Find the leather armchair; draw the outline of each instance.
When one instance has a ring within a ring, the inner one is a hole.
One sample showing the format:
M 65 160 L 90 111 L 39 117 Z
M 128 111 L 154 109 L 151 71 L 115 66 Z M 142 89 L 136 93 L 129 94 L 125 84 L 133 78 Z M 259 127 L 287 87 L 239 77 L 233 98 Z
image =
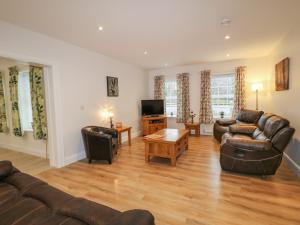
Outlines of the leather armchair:
M 245 125 L 256 125 L 260 118 L 263 114 L 264 113 L 263 111 L 259 111 L 244 109 L 242 109 L 239 113 L 236 119 L 222 119 L 216 120 L 215 124 L 214 122 L 213 133 L 215 138 L 220 142 L 221 142 L 223 134 L 229 131 L 229 126 L 234 124 Z
M 107 160 L 111 165 L 113 158 L 113 156 L 117 153 L 118 145 L 118 134 L 117 130 L 113 129 L 95 126 L 88 126 L 83 128 L 82 129 L 81 131 L 84 144 L 86 155 L 90 163 L 94 160 Z
M 265 113 L 267 114 L 262 115 L 256 125 L 241 125 L 235 124 L 228 127 L 228 132 L 223 135 L 221 145 L 220 161 L 222 169 L 237 172 L 260 175 L 274 175 L 281 163 L 283 152 L 291 139 L 295 131 L 294 128 L 289 127 L 289 121 L 281 117 L 271 114 Z

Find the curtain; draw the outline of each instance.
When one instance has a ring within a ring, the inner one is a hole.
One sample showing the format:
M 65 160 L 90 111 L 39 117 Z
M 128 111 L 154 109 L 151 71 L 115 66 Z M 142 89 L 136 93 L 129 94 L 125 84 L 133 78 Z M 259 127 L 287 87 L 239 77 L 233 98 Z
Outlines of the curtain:
M 154 81 L 154 99 L 164 99 L 164 93 L 165 81 L 165 77 L 162 75 L 158 76 L 155 76 Z
M 177 123 L 183 123 L 188 121 L 190 113 L 190 105 L 189 86 L 189 75 L 188 73 L 184 73 L 182 74 L 178 74 L 177 77 Z
M 4 92 L 4 82 L 3 75 L 0 71 L 0 133 L 4 133 L 8 132 L 7 116 L 6 113 L 5 97 Z
M 242 66 L 241 67 L 237 67 L 235 73 L 235 88 L 234 103 L 233 114 L 233 118 L 237 118 L 236 117 L 241 109 L 245 108 L 245 81 L 246 71 L 246 67 Z
M 44 84 L 44 78 L 43 69 L 42 67 L 32 66 L 31 64 L 30 68 L 30 72 L 29 74 L 30 78 L 31 96 L 32 105 L 33 123 L 33 133 L 34 139 L 41 140 L 46 140 L 48 132 L 47 131 L 47 124 L 46 109 L 45 105 Z
M 19 72 L 17 67 L 15 66 L 9 68 L 9 80 L 10 98 L 12 106 L 11 108 L 12 112 L 12 122 L 13 132 L 15 136 L 23 136 L 23 132 L 22 130 L 20 116 L 18 98 L 18 76 Z
M 203 70 L 205 71 L 201 71 L 201 81 L 200 88 L 201 86 L 200 93 L 200 123 L 209 124 L 211 124 L 213 121 L 212 109 L 211 102 L 211 74 L 210 70 Z

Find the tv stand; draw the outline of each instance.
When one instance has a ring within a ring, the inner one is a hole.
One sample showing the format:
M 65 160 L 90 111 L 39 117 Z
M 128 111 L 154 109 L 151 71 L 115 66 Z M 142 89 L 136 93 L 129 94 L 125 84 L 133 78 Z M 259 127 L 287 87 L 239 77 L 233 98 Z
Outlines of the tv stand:
M 167 128 L 167 117 L 165 116 L 146 116 L 142 117 L 142 125 L 143 135 L 148 135 L 156 132 L 163 129 Z
M 160 115 L 159 115 L 148 115 L 143 117 L 147 118 L 158 117 L 160 117 Z

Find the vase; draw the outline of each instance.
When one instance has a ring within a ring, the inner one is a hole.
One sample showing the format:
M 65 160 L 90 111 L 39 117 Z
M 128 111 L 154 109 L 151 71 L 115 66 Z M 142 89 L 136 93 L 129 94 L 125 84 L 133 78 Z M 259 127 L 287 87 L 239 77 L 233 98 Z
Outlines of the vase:
M 193 116 L 191 122 L 193 125 L 194 121 L 194 117 Z

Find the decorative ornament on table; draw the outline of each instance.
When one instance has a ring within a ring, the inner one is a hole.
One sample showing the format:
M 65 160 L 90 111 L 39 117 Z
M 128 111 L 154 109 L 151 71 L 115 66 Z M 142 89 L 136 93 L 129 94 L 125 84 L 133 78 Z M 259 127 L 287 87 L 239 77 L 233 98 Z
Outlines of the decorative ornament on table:
M 194 118 L 196 115 L 192 110 L 190 113 L 191 122 L 193 125 L 194 121 Z
M 116 124 L 116 128 L 122 128 L 122 122 L 117 122 Z
M 222 110 L 220 113 L 220 118 L 223 119 L 224 117 L 224 112 Z

